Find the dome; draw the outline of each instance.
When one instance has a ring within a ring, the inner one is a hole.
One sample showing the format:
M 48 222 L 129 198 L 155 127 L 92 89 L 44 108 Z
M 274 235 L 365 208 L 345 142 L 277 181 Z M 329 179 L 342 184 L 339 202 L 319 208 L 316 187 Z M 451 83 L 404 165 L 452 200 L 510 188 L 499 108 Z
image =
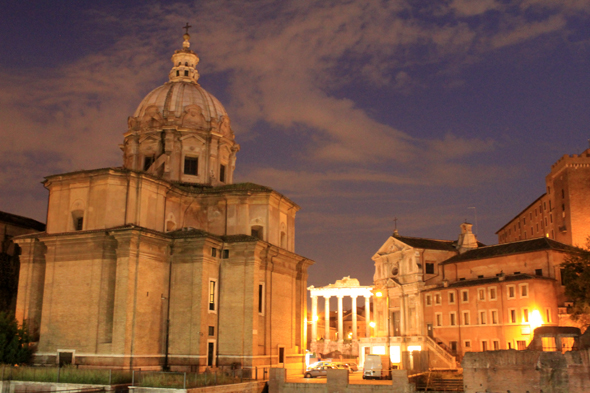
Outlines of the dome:
M 131 170 L 145 172 L 165 180 L 215 186 L 232 184 L 236 158 L 240 146 L 236 143 L 230 120 L 222 104 L 198 84 L 199 74 L 196 68 L 200 58 L 190 48 L 189 36 L 188 32 L 183 35 L 184 40 L 182 49 L 176 50 L 171 59 L 173 66 L 168 75 L 169 81 L 148 93 L 139 105 L 133 115 L 128 118 L 128 127 L 122 146 L 124 167 Z
M 159 112 L 166 118 L 172 114 L 178 117 L 191 105 L 196 105 L 200 107 L 203 115 L 208 123 L 212 119 L 220 119 L 227 115 L 224 107 L 216 98 L 201 87 L 198 83 L 181 81 L 170 81 L 150 92 L 142 101 L 137 108 L 133 116 L 136 118 L 143 118 L 146 113 L 146 109 L 156 106 Z

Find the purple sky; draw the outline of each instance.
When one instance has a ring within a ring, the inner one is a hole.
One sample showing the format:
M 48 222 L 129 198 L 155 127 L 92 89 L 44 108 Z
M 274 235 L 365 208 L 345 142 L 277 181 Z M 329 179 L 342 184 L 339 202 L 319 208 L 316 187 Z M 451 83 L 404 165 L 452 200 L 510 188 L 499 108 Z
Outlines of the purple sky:
M 310 271 L 309 284 L 322 286 L 349 275 L 370 286 L 374 269 L 371 257 L 392 232 L 396 216 L 400 235 L 455 239 L 464 220 L 473 221 L 476 206 L 479 240 L 490 245 L 497 242 L 494 232 L 544 191 L 544 177 L 561 155 L 579 153 L 587 147 L 590 136 L 590 2 L 582 0 L 469 1 L 265 1 L 241 2 L 216 0 L 189 2 L 100 1 L 18 2 L 3 5 L 0 32 L 0 209 L 45 221 L 47 193 L 40 183 L 45 175 L 123 164 L 118 144 L 122 143 L 127 120 L 146 93 L 166 81 L 172 52 L 181 47 L 184 23 L 191 23 L 191 48 L 200 55 L 200 84 L 224 103 L 242 149 L 238 155 L 236 181 L 251 181 L 273 187 L 301 205 L 297 218 L 297 252 L 317 261 Z

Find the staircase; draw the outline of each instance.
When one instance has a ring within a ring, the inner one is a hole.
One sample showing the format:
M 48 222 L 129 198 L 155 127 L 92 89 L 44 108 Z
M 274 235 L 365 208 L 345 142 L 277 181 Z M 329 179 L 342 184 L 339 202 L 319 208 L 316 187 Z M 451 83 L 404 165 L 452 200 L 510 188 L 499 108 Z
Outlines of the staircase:
M 445 349 L 434 341 L 431 337 L 425 335 L 426 339 L 425 343 L 427 347 L 431 353 L 438 357 L 441 364 L 439 368 L 446 368 L 453 369 L 460 368 L 460 365 L 457 361 L 456 357 L 451 354 Z

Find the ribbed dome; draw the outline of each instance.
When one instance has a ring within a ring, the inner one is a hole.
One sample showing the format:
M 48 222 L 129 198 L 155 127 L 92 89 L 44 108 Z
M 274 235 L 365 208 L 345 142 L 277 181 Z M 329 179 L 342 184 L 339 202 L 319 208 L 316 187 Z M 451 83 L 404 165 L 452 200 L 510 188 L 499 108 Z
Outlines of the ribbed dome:
M 174 112 L 177 117 L 181 115 L 186 107 L 190 105 L 197 105 L 202 109 L 202 113 L 206 121 L 211 121 L 212 117 L 219 120 L 223 116 L 227 116 L 225 109 L 217 99 L 198 84 L 193 82 L 173 81 L 166 83 L 150 92 L 142 101 L 139 105 L 133 116 L 137 118 L 142 118 L 145 114 L 147 108 L 151 106 L 155 105 L 163 116 L 167 118 L 170 112 Z

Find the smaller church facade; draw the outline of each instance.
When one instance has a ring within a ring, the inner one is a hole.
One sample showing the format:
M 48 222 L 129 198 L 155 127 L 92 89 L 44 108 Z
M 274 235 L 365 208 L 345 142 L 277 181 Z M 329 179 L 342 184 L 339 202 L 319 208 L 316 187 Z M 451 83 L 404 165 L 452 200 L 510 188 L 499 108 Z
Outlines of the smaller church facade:
M 190 48 L 189 35 L 185 33 L 183 47 L 174 53 L 168 82 L 148 94 L 128 121 L 128 129 L 124 136 L 122 167 L 91 170 L 48 176 L 43 184 L 49 191 L 47 230 L 41 233 L 21 236 L 15 240 L 22 249 L 21 266 L 16 314 L 20 321 L 26 321 L 37 344 L 35 363 L 130 368 L 174 369 L 198 371 L 217 366 L 281 366 L 297 369 L 303 367 L 306 338 L 305 326 L 307 269 L 313 262 L 295 253 L 295 216 L 300 207 L 283 195 L 265 186 L 232 182 L 238 148 L 227 113 L 221 104 L 198 84 L 198 57 Z

